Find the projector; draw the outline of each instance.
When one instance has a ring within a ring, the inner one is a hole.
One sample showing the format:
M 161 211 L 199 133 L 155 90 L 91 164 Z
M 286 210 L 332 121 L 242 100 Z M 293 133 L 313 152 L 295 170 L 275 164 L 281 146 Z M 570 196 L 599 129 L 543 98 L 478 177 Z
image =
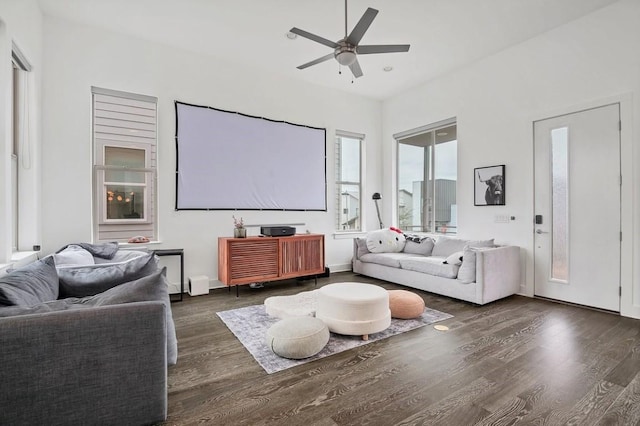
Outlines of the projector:
M 296 228 L 289 226 L 261 226 L 260 231 L 262 235 L 267 236 L 291 236 L 295 234 Z

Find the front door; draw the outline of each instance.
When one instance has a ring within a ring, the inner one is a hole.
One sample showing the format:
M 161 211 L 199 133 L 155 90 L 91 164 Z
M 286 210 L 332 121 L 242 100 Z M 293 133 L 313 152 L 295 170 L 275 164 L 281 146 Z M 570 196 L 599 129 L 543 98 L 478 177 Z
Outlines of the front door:
M 534 264 L 535 295 L 618 312 L 620 308 L 620 243 L 621 239 L 620 204 L 620 119 L 619 104 L 613 104 L 534 122 L 535 187 Z

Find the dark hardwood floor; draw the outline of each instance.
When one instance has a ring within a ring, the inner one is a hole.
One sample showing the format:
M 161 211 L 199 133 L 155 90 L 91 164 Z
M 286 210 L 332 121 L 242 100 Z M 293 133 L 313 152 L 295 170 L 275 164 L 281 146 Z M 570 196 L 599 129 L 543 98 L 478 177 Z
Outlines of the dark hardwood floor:
M 269 283 L 262 289 L 240 288 L 240 298 L 224 289 L 212 290 L 208 296 L 188 297 L 172 306 L 179 343 L 178 364 L 169 368 L 169 407 L 167 424 L 258 425 L 266 424 L 291 425 L 521 425 L 640 425 L 640 321 L 608 313 L 541 300 L 514 296 L 482 307 L 348 273 L 338 273 L 318 280 L 318 286 L 341 281 L 372 282 L 389 289 L 404 288 L 420 294 L 428 306 L 455 316 L 440 323 L 451 328 L 446 333 L 427 326 L 270 375 L 263 370 L 217 316 L 215 312 L 261 303 L 269 296 L 290 294 L 313 289 L 314 281 Z

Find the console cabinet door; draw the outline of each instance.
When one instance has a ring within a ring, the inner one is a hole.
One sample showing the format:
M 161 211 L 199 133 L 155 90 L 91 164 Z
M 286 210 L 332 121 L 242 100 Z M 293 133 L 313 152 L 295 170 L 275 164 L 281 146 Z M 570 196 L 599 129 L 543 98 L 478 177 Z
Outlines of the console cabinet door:
M 228 285 L 245 284 L 253 282 L 269 281 L 278 278 L 278 240 L 274 240 L 266 239 L 228 239 L 224 242 L 226 246 L 225 261 L 223 261 L 221 267 L 226 270 L 226 276 L 223 282 Z
M 281 269 L 280 274 L 282 278 L 296 277 L 308 275 L 314 275 L 324 273 L 324 235 L 313 235 L 311 236 L 297 236 L 294 238 L 284 237 L 280 239 L 281 261 Z

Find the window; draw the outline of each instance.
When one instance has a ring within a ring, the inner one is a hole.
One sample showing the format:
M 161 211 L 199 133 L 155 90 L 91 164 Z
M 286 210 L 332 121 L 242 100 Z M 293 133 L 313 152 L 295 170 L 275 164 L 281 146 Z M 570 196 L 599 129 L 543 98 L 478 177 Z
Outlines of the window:
M 127 241 L 130 237 L 140 235 L 157 241 L 156 193 L 157 99 L 152 97 L 120 92 L 92 87 L 94 163 L 94 240 L 99 241 Z
M 448 234 L 457 234 L 457 209 L 456 194 L 457 172 L 457 127 L 453 119 L 395 135 L 394 136 L 398 143 L 398 212 L 398 225 L 403 231 L 426 232 L 434 232 Z
M 335 155 L 336 161 L 336 228 L 339 231 L 359 231 L 362 229 L 361 222 L 361 169 L 362 147 L 364 135 L 340 131 L 336 131 Z
M 29 227 L 33 226 L 32 220 L 28 219 L 24 213 L 28 211 L 25 200 L 21 196 L 32 190 L 26 182 L 32 181 L 29 130 L 29 106 L 28 102 L 29 82 L 28 75 L 32 67 L 14 43 L 12 49 L 12 82 L 11 86 L 12 106 L 12 115 L 11 182 L 11 206 L 12 252 L 18 251 L 28 244 L 24 235 L 21 236 L 21 228 L 26 231 Z

